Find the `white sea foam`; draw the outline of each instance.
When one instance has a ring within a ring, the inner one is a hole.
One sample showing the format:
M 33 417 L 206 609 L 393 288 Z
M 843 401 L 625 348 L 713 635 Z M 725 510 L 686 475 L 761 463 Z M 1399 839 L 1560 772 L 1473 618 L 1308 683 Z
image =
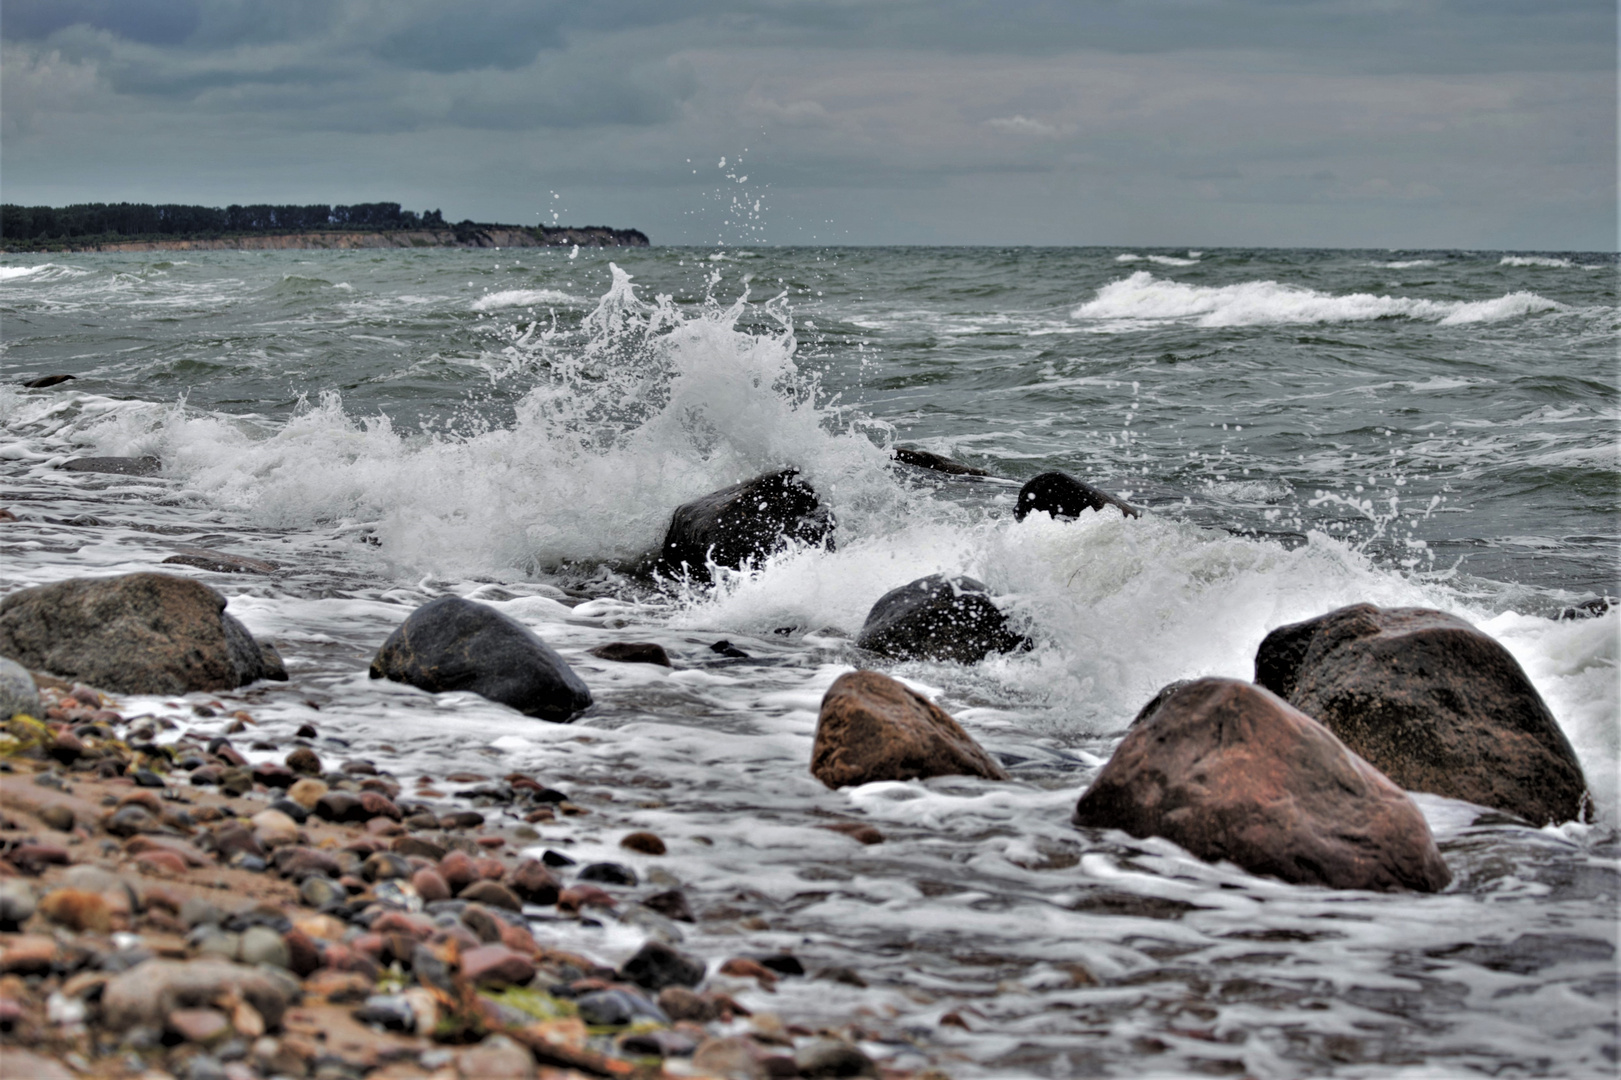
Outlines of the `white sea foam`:
M 33 266 L 0 266 L 0 283 L 30 279 L 38 281 L 45 281 L 89 275 L 91 271 L 80 268 L 51 263 L 46 263 Z
M 1195 265 L 1200 261 L 1199 256 L 1190 251 L 1188 258 L 1153 254 L 1147 255 L 1140 255 L 1128 253 L 1117 255 L 1115 261 L 1123 263 L 1146 261 L 1162 265 L 1181 267 Z
M 1386 262 L 1376 262 L 1370 265 L 1383 268 L 1396 269 L 1403 269 L 1429 267 L 1437 265 L 1437 260 L 1425 259 L 1418 259 L 1414 260 L 1402 260 Z
M 1360 293 L 1337 295 L 1271 281 L 1252 281 L 1223 286 L 1204 286 L 1158 279 L 1147 271 L 1138 271 L 1126 278 L 1102 286 L 1094 299 L 1074 309 L 1071 318 L 1115 323 L 1187 319 L 1206 327 L 1272 324 L 1301 324 L 1398 318 L 1434 321 L 1445 325 L 1497 321 L 1548 311 L 1565 310 L 1565 306 L 1530 292 L 1516 292 L 1490 300 L 1473 302 L 1441 301 Z
M 1499 265 L 1513 267 L 1571 268 L 1575 264 L 1570 260 L 1562 258 L 1540 256 L 1510 256 L 1501 257 Z
M 560 304 L 574 305 L 585 303 L 582 299 L 559 290 L 551 289 L 515 289 L 488 293 L 473 301 L 471 308 L 476 311 L 488 311 L 511 307 Z

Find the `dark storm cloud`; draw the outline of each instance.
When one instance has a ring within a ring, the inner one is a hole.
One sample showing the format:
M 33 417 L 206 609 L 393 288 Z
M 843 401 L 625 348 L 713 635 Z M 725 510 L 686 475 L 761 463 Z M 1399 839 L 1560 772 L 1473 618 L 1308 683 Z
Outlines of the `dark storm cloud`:
M 407 198 L 414 185 L 436 204 L 470 203 L 465 213 L 517 217 L 548 184 L 590 189 L 576 212 L 639 223 L 672 240 L 705 216 L 691 208 L 699 185 L 716 183 L 714 161 L 752 145 L 775 204 L 815 220 L 862 217 L 869 235 L 888 239 L 1085 241 L 1117 227 L 1143 243 L 1168 234 L 1202 241 L 1352 243 L 1374 228 L 1393 242 L 1502 242 L 1518 221 L 1562 221 L 1562 242 L 1614 243 L 1616 7 L 1583 0 L 674 0 L 6 0 L 0 14 L 7 198 L 141 197 L 206 201 Z M 1266 207 L 1306 207 L 1286 224 Z

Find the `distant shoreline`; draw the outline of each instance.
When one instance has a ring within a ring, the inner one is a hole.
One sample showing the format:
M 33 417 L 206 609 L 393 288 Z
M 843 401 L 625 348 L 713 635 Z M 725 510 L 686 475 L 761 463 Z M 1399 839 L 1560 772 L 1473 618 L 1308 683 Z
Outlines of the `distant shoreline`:
M 189 236 L 157 235 L 41 241 L 10 242 L 0 238 L 0 249 L 9 254 L 61 252 L 129 252 L 211 250 L 329 250 L 456 247 L 477 248 L 569 246 L 594 247 L 648 247 L 649 239 L 638 230 L 601 227 L 561 228 L 483 225 L 471 229 L 459 228 L 376 230 L 306 230 L 238 235 Z

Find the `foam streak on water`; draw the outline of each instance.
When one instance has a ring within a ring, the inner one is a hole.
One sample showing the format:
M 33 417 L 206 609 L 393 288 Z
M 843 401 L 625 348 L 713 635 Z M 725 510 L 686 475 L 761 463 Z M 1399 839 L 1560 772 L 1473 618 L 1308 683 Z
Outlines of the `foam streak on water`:
M 208 546 L 281 564 L 269 578 L 192 573 L 225 591 L 248 627 L 279 642 L 293 681 L 244 692 L 266 739 L 286 739 L 305 720 L 400 775 L 531 770 L 594 811 L 544 828 L 545 843 L 681 883 L 702 917 L 682 946 L 710 958 L 789 947 L 812 968 L 851 967 L 868 986 L 786 979 L 776 995 L 738 984 L 744 1003 L 810 1022 L 865 1015 L 874 1051 L 900 1065 L 934 1060 L 955 1075 L 1607 1075 L 1616 1068 L 1620 613 L 1560 621 L 1562 608 L 1617 589 L 1616 282 L 1593 255 L 1430 252 L 739 250 L 735 266 L 693 251 L 653 249 L 605 257 L 549 252 L 188 253 L 188 260 L 62 255 L 0 267 L 6 387 L 0 389 L 0 499 L 20 520 L 0 525 L 5 590 L 80 575 L 148 570 L 179 546 Z M 1475 622 L 1517 656 L 1578 750 L 1596 796 L 1594 822 L 1533 830 L 1435 796 L 1418 795 L 1457 882 L 1424 898 L 1296 888 L 1194 860 L 1171 844 L 1075 831 L 1068 812 L 1139 706 L 1166 681 L 1206 674 L 1249 677 L 1257 643 L 1272 627 L 1357 601 L 1438 607 Z M 902 664 L 889 669 L 939 701 L 1012 770 L 1009 784 L 950 778 L 828 792 L 806 771 L 821 694 L 862 658 L 848 644 L 875 598 L 899 584 L 935 572 L 968 572 L 984 581 L 1036 648 L 976 665 Z M 413 606 L 449 592 L 486 601 L 532 627 L 579 669 L 599 703 L 572 725 L 546 725 L 466 694 L 435 696 L 365 677 L 372 651 Z M 838 516 L 837 551 L 794 549 L 708 586 L 649 586 L 626 575 L 683 499 L 785 465 L 799 468 Z M 1011 520 L 1017 482 L 1049 467 L 1067 469 L 1146 507 L 1143 519 Z M 609 918 L 601 927 L 551 920 L 541 935 L 613 963 L 635 951 L 647 927 Z M 972 460 L 1002 479 L 944 478 L 893 465 L 884 448 L 898 440 Z M 160 477 L 62 473 L 60 461 L 82 454 L 157 454 Z M 676 669 L 599 661 L 586 650 L 613 640 L 658 641 Z M 655 860 L 616 847 L 632 827 L 656 830 L 672 853 Z M 821 826 L 850 819 L 878 826 L 887 841 L 868 848 Z M 133 699 L 127 707 L 185 715 L 188 729 L 213 730 L 174 699 Z M 78 380 L 38 392 L 14 384 L 58 371 Z M 723 636 L 750 656 L 726 660 L 708 647 Z

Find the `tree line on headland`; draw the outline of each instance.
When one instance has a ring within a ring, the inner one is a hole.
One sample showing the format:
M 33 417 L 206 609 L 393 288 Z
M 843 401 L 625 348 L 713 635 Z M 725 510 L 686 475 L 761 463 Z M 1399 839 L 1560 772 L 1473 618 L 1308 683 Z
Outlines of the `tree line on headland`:
M 490 232 L 526 237 L 529 244 L 590 244 L 608 246 L 647 246 L 647 237 L 638 231 L 602 227 L 556 228 L 480 223 L 468 220 L 448 224 L 439 209 L 418 214 L 390 201 L 347 205 L 232 205 L 224 208 L 177 204 L 125 203 L 76 204 L 64 207 L 0 205 L 0 244 L 8 251 L 48 250 L 136 242 L 199 241 L 325 233 L 417 233 L 434 235 L 427 243 L 491 246 Z

